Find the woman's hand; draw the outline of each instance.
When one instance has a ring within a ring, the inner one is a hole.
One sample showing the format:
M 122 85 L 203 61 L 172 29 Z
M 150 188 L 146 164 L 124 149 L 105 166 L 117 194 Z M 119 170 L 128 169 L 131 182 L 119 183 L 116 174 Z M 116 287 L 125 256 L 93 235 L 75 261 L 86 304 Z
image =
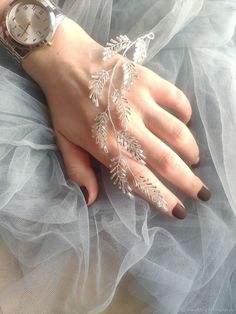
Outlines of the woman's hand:
M 91 78 L 91 74 L 105 67 L 110 68 L 124 56 L 117 55 L 104 63 L 102 59 L 103 47 L 93 40 L 80 26 L 66 17 L 57 30 L 51 47 L 40 49 L 30 54 L 23 62 L 23 67 L 41 87 L 46 95 L 58 146 L 63 156 L 68 176 L 78 184 L 87 188 L 88 192 L 88 204 L 93 203 L 97 197 L 98 191 L 97 179 L 89 161 L 89 153 L 108 168 L 111 158 L 117 156 L 117 148 L 115 139 L 112 131 L 108 139 L 109 145 L 109 154 L 104 153 L 95 142 L 95 140 L 91 135 L 91 127 L 97 114 L 102 111 L 100 107 L 95 107 L 89 98 L 89 82 Z M 183 93 L 173 85 L 160 77 L 150 70 L 140 65 L 136 67 L 138 76 L 128 94 L 128 98 L 133 107 L 129 127 L 129 133 L 137 139 L 143 148 L 146 158 L 146 165 L 142 165 L 131 158 L 128 159 L 129 166 L 134 174 L 146 176 L 158 188 L 169 206 L 169 215 L 182 219 L 186 217 L 186 212 L 181 201 L 154 175 L 151 169 L 155 170 L 162 176 L 185 193 L 195 199 L 208 200 L 210 197 L 210 193 L 201 180 L 189 168 L 199 162 L 199 149 L 193 136 L 186 125 L 190 120 L 192 111 L 189 101 Z M 129 178 L 130 185 L 135 192 L 148 201 L 152 203 L 146 195 L 133 185 L 131 178 Z M 100 102 L 103 109 L 108 105 L 104 98 Z M 165 108 L 169 109 L 173 114 L 168 113 Z

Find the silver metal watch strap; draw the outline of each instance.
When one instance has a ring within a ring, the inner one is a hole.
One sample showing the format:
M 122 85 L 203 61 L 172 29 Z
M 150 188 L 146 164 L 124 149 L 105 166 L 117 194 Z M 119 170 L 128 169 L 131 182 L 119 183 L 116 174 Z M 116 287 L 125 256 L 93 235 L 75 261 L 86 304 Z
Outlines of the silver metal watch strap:
M 50 4 L 55 15 L 57 24 L 56 26 L 57 26 L 61 23 L 65 16 L 63 12 L 60 7 L 57 6 L 54 2 L 55 1 L 49 0 L 48 0 L 49 4 Z
M 5 34 L 6 32 L 6 25 L 4 21 L 0 26 L 0 43 L 5 47 L 7 51 L 17 62 L 21 64 L 22 60 L 33 50 L 29 50 L 26 46 L 19 47 L 14 41 L 14 40 L 9 37 L 6 38 Z M 63 20 L 65 16 L 61 9 L 51 0 L 48 0 L 48 4 L 51 8 L 56 18 L 56 28 Z M 41 46 L 37 46 L 35 48 L 39 47 Z
M 21 63 L 24 58 L 29 52 L 29 50 L 25 48 L 20 49 L 14 42 L 14 41 L 10 39 L 11 38 L 6 39 L 4 34 L 5 34 L 4 30 L 5 24 L 3 23 L 0 27 L 0 42 L 6 49 L 9 54 L 19 63 Z

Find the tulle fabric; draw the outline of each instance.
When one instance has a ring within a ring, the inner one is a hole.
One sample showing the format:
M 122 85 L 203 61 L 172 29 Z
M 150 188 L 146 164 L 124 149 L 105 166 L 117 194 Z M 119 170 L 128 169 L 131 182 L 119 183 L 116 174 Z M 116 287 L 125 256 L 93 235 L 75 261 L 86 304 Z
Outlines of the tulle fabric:
M 205 313 L 236 313 L 236 175 L 236 39 L 235 35 L 236 15 L 236 0 L 115 0 L 58 0 L 64 12 L 80 24 L 95 40 L 104 45 L 111 38 L 120 34 L 126 34 L 132 39 L 151 30 L 155 33 L 155 39 L 151 43 L 145 65 L 183 90 L 191 101 L 193 112 L 191 130 L 199 145 L 201 153 L 201 165 L 195 172 L 209 187 L 213 195 L 212 199 L 206 203 L 193 201 L 172 187 L 188 208 L 188 217 L 182 221 L 172 219 L 159 213 L 146 202 L 137 196 L 132 200 L 125 196 L 111 184 L 108 170 L 101 165 L 97 173 L 100 191 L 97 201 L 88 209 L 81 188 L 68 179 L 62 158 L 57 148 L 45 98 L 39 88 L 7 55 L 2 47 L 0 51 L 0 169 L 0 306 L 3 314 L 51 314 L 140 313 L 144 314 Z

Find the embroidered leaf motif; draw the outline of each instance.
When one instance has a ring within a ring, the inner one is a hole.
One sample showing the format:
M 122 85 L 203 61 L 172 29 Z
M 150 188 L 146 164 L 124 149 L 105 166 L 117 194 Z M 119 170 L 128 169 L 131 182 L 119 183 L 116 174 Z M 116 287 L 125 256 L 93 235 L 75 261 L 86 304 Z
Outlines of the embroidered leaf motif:
M 125 127 L 126 128 L 130 118 L 131 112 L 130 104 L 125 96 L 121 94 L 122 93 L 118 90 L 115 90 L 112 94 L 112 101 L 115 103 L 118 115 L 121 121 L 121 122 Z
M 128 182 L 127 177 L 127 165 L 125 157 L 124 157 L 121 155 L 117 156 L 119 157 L 115 157 L 111 159 L 110 170 L 111 168 L 110 173 L 112 174 L 110 178 L 112 181 L 114 178 L 113 184 L 115 185 L 117 184 L 119 189 L 121 189 L 124 194 L 128 194 L 131 198 L 132 196 L 132 194 L 130 193 L 132 190 Z
M 144 160 L 145 158 L 145 156 L 143 154 L 143 150 L 139 142 L 133 137 L 129 135 L 127 131 L 120 131 L 118 132 L 117 133 L 117 139 L 118 143 L 124 147 L 137 161 L 144 165 L 146 164 Z
M 135 186 L 139 188 L 152 202 L 156 203 L 158 207 L 164 211 L 165 213 L 169 210 L 167 202 L 164 199 L 160 192 L 155 185 L 150 182 L 149 178 L 146 178 L 142 176 L 138 176 L 140 177 L 134 177 L 134 182 Z
M 131 43 L 131 42 L 127 36 L 125 35 L 121 35 L 116 37 L 116 40 L 112 39 L 107 44 L 103 52 L 103 60 L 105 61 L 114 55 L 123 50 L 128 48 Z
M 147 45 L 144 39 L 145 38 L 139 37 L 141 38 L 138 38 L 135 44 L 135 49 L 134 53 L 133 58 L 134 63 L 141 64 L 142 64 L 145 59 L 147 55 Z
M 153 32 L 151 32 L 139 38 L 138 38 L 135 43 L 135 51 L 133 56 L 133 60 L 135 63 L 142 64 L 145 59 L 147 55 L 147 51 L 151 40 L 152 40 L 156 37 L 155 36 Z
M 119 90 L 115 89 L 113 92 L 111 98 L 112 96 L 112 100 L 114 104 L 118 104 L 117 103 L 120 97 L 121 93 Z
M 100 147 L 100 148 L 104 150 L 105 153 L 108 153 L 107 138 L 107 132 L 108 134 L 107 126 L 109 119 L 108 114 L 105 112 L 101 112 L 103 113 L 99 113 L 95 118 L 95 122 L 96 121 L 92 126 L 92 137 L 95 138 L 96 138 L 96 142 Z
M 168 211 L 168 206 L 156 186 L 152 184 L 149 180 L 142 177 L 135 177 L 128 165 L 125 156 L 121 154 L 120 146 L 124 147 L 131 155 L 135 159 L 140 162 L 145 164 L 142 147 L 136 139 L 128 134 L 126 130 L 131 114 L 131 105 L 126 97 L 124 92 L 129 91 L 134 81 L 137 77 L 136 72 L 136 63 L 142 63 L 146 56 L 149 43 L 154 37 L 154 33 L 149 33 L 133 42 L 125 35 L 116 36 L 116 39 L 112 39 L 107 44 L 103 51 L 103 61 L 105 61 L 114 55 L 122 51 L 124 57 L 133 45 L 134 47 L 133 61 L 126 61 L 122 66 L 123 76 L 120 88 L 113 91 L 111 95 L 112 102 L 116 105 L 116 111 L 122 124 L 125 124 L 125 130 L 117 131 L 110 112 L 109 98 L 106 111 L 98 114 L 95 119 L 95 123 L 91 126 L 92 132 L 92 136 L 96 139 L 96 143 L 108 154 L 108 123 L 111 123 L 115 134 L 117 135 L 116 139 L 119 150 L 119 155 L 111 159 L 110 170 L 111 177 L 114 181 L 113 184 L 118 186 L 124 193 L 132 197 L 131 188 L 128 182 L 128 170 L 133 176 L 135 185 L 139 187 L 152 201 L 158 204 L 163 210 Z M 114 72 L 114 68 L 107 70 L 101 70 L 93 74 L 89 83 L 90 92 L 89 97 L 96 106 L 99 107 L 99 100 L 102 95 L 104 88 L 108 80 L 113 87 L 113 79 L 110 78 L 110 71 Z
M 123 73 L 123 88 L 128 91 L 129 91 L 130 88 L 134 81 L 137 77 L 135 64 L 132 62 L 127 62 L 122 65 Z
M 110 77 L 108 72 L 104 70 L 100 70 L 92 75 L 92 78 L 89 83 L 89 88 L 91 91 L 89 97 L 95 105 L 95 106 L 99 107 L 99 98 L 102 93 L 104 87 L 106 82 L 108 81 Z

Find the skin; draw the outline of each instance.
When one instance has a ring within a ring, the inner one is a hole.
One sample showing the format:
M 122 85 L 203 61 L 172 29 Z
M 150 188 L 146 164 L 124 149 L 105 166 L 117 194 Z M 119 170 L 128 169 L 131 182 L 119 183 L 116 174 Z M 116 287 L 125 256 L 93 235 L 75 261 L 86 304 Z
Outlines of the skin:
M 52 46 L 38 49 L 33 52 L 25 58 L 22 64 L 25 71 L 40 85 L 46 96 L 58 147 L 63 156 L 68 176 L 80 186 L 85 186 L 88 191 L 88 206 L 96 200 L 99 188 L 95 173 L 91 166 L 90 159 L 90 154 L 107 167 L 109 166 L 111 157 L 118 155 L 114 137 L 111 132 L 109 139 L 110 152 L 106 154 L 102 151 L 91 136 L 91 129 L 95 116 L 102 110 L 93 105 L 89 97 L 89 82 L 91 74 L 101 69 L 110 69 L 117 62 L 122 61 L 122 56 L 118 55 L 107 61 L 102 61 L 102 55 L 103 47 L 95 41 L 76 23 L 69 18 L 65 18 L 58 28 L 54 37 Z M 141 144 L 146 156 L 146 166 L 141 165 L 132 159 L 128 158 L 129 165 L 134 173 L 143 175 L 149 178 L 152 183 L 156 185 L 169 205 L 169 216 L 173 217 L 172 210 L 178 203 L 184 206 L 179 198 L 173 193 L 154 175 L 155 171 L 193 199 L 198 200 L 197 194 L 205 184 L 190 170 L 190 166 L 199 162 L 199 149 L 195 139 L 186 125 L 191 119 L 192 112 L 190 103 L 182 91 L 150 70 L 143 66 L 137 66 L 138 77 L 128 94 L 128 98 L 132 106 L 132 112 L 129 131 Z M 132 189 L 143 198 L 152 203 L 141 191 L 134 187 L 131 182 Z M 101 107 L 106 109 L 107 102 L 102 98 Z

